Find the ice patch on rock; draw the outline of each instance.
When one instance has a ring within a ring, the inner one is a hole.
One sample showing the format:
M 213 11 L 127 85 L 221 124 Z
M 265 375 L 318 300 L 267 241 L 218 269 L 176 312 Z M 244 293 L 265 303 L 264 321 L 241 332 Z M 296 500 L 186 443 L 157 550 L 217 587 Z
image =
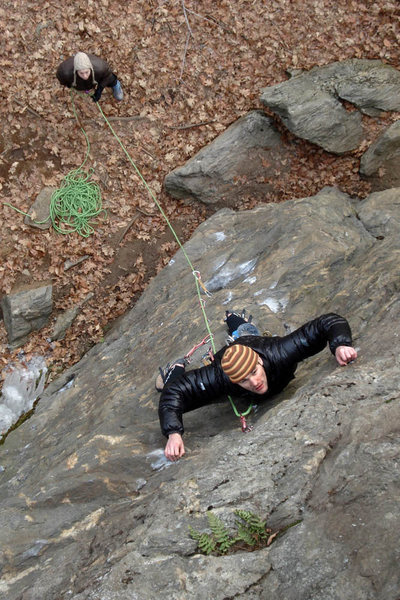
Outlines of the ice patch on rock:
M 6 433 L 14 423 L 18 421 L 19 417 L 32 409 L 34 403 L 44 390 L 47 368 L 44 357 L 33 357 L 31 360 L 19 365 L 11 365 L 5 369 L 5 375 L 0 402 L 0 434 Z
M 163 449 L 157 449 L 152 451 L 146 455 L 146 458 L 150 460 L 150 465 L 152 469 L 158 471 L 168 467 L 175 463 L 168 460 L 165 456 Z
M 280 308 L 280 306 L 279 301 L 276 300 L 272 298 L 267 298 L 261 302 L 261 305 L 265 305 L 274 313 L 275 313 L 279 312 Z
M 142 478 L 139 478 L 135 480 L 136 486 L 136 491 L 138 491 L 144 487 L 147 483 L 146 479 Z
M 251 277 L 246 277 L 244 280 L 245 283 L 249 283 L 250 285 L 256 282 L 257 281 L 257 277 L 253 276 Z
M 231 291 L 230 290 L 226 299 L 223 303 L 224 305 L 228 304 L 232 301 L 233 295 Z
M 285 309 L 288 303 L 288 298 L 284 297 L 278 298 L 267 297 L 267 298 L 261 301 L 260 303 L 261 305 L 265 305 L 274 313 L 283 312 Z
M 72 375 L 68 380 L 65 385 L 61 387 L 58 391 L 58 393 L 64 392 L 66 390 L 72 387 L 74 383 L 75 375 Z
M 230 283 L 241 276 L 249 274 L 254 268 L 257 262 L 257 258 L 250 260 L 238 265 L 233 265 L 230 263 L 226 264 L 224 268 L 218 273 L 208 281 L 206 282 L 206 286 L 209 291 L 214 291 L 228 287 Z

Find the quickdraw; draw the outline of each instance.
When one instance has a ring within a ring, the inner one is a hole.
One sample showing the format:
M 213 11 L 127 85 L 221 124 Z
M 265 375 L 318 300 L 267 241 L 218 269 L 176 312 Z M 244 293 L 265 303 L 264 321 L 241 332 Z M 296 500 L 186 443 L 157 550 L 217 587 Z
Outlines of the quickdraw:
M 246 433 L 252 431 L 254 427 L 253 425 L 247 425 L 246 419 L 244 415 L 240 413 L 239 417 L 241 422 L 241 428 L 243 433 Z
M 212 297 L 212 294 L 208 291 L 206 287 L 202 281 L 200 271 L 196 270 L 191 271 L 196 279 L 196 280 L 203 290 L 205 294 L 209 297 Z
M 184 360 L 185 358 L 189 364 L 190 362 L 190 358 L 198 348 L 210 342 L 211 336 L 209 333 L 208 335 L 203 338 L 203 340 L 194 346 L 193 347 L 184 357 Z M 210 352 L 212 348 L 210 348 L 208 352 Z

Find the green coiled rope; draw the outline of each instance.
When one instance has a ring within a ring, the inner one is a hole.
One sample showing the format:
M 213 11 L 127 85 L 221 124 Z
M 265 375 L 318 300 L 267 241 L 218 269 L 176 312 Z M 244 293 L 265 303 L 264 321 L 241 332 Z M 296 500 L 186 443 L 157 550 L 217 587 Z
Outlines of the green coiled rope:
M 70 171 L 64 178 L 60 188 L 55 191 L 52 195 L 50 203 L 50 218 L 54 229 L 59 233 L 66 234 L 76 232 L 83 237 L 87 237 L 93 233 L 94 229 L 90 222 L 103 212 L 101 194 L 99 187 L 95 182 L 91 181 L 91 172 L 86 173 L 80 168 Z
M 78 118 L 73 97 L 73 90 L 70 90 L 71 102 L 75 118 L 85 138 L 87 146 L 85 158 L 80 167 L 69 172 L 64 178 L 60 187 L 52 195 L 50 205 L 50 213 L 49 217 L 55 230 L 59 233 L 64 234 L 68 234 L 75 231 L 83 237 L 87 237 L 93 233 L 95 228 L 89 223 L 103 212 L 106 217 L 106 212 L 102 207 L 102 201 L 100 187 L 94 182 L 90 180 L 93 173 L 93 168 L 86 173 L 83 168 L 88 158 L 90 151 L 90 143 L 87 135 Z
M 74 115 L 85 137 L 87 146 L 86 153 L 83 163 L 76 169 L 70 171 L 64 178 L 59 188 L 53 192 L 50 200 L 49 215 L 44 221 L 31 220 L 36 224 L 44 224 L 50 219 L 53 227 L 59 234 L 69 234 L 75 232 L 84 237 L 88 237 L 95 231 L 92 222 L 103 212 L 106 219 L 106 211 L 102 207 L 102 200 L 100 188 L 91 178 L 93 173 L 93 168 L 86 173 L 83 168 L 90 153 L 90 143 L 87 135 L 80 123 L 76 111 L 71 90 L 71 98 Z M 26 216 L 30 215 L 8 203 L 3 203 Z

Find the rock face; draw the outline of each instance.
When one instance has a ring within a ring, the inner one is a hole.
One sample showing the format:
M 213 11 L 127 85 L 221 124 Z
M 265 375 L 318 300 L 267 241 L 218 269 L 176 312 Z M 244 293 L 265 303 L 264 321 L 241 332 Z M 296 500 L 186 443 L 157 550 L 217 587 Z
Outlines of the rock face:
M 357 148 L 363 136 L 360 112 L 347 112 L 340 100 L 349 101 L 366 114 L 373 116 L 379 115 L 381 111 L 400 111 L 400 72 L 395 69 L 376 60 L 351 59 L 346 61 L 333 63 L 323 67 L 315 67 L 308 72 L 300 72 L 289 80 L 274 86 L 262 89 L 261 102 L 279 115 L 286 127 L 297 136 L 316 144 L 328 151 L 338 155 Z
M 35 284 L 10 294 L 3 297 L 1 303 L 4 321 L 8 337 L 9 345 L 14 348 L 24 343 L 31 332 L 39 329 L 44 326 L 47 322 L 52 310 L 52 285 Z
M 360 172 L 362 175 L 369 176 L 373 175 L 382 167 L 386 169 L 394 170 L 399 177 L 399 169 L 400 156 L 400 121 L 396 121 L 371 145 L 361 158 L 360 165 Z
M 246 195 L 262 199 L 271 188 L 268 179 L 274 176 L 274 169 L 279 161 L 288 157 L 280 140 L 280 135 L 269 118 L 261 111 L 252 111 L 237 121 L 205 148 L 201 150 L 183 166 L 175 169 L 165 177 L 165 189 L 175 198 L 192 198 L 208 204 L 219 204 L 223 199 L 224 205 L 233 205 L 237 199 Z
M 159 431 L 154 383 L 158 366 L 185 353 L 206 334 L 191 272 L 181 251 L 153 281 L 132 311 L 84 359 L 47 388 L 31 419 L 9 435 L 1 451 L 0 593 L 9 600 L 126 600 L 234 598 L 288 600 L 398 600 L 400 584 L 398 534 L 400 526 L 398 469 L 399 459 L 399 320 L 400 242 L 398 232 L 400 188 L 374 194 L 358 203 L 336 189 L 324 189 L 315 197 L 278 204 L 261 205 L 249 212 L 220 211 L 200 226 L 184 248 L 213 296 L 206 299 L 206 311 L 219 348 L 226 339 L 222 317 L 226 308 L 248 308 L 260 328 L 282 335 L 322 312 L 335 311 L 349 318 L 359 352 L 358 362 L 340 369 L 327 350 L 299 366 L 295 380 L 275 399 L 259 407 L 252 417 L 253 432 L 243 434 L 227 400 L 185 415 L 187 457 L 159 471 L 164 440 Z M 235 509 L 250 510 L 266 519 L 272 528 L 291 527 L 268 548 L 219 557 L 196 554 L 196 543 L 189 537 L 188 526 L 205 531 L 209 508 L 229 525 Z

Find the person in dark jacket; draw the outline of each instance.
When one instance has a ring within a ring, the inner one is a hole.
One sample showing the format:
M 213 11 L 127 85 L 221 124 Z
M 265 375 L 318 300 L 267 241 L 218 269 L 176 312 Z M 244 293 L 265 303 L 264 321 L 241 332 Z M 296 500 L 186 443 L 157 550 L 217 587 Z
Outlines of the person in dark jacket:
M 111 70 L 107 62 L 92 54 L 87 54 L 83 52 L 77 52 L 75 55 L 67 59 L 60 64 L 57 70 L 56 75 L 60 83 L 66 87 L 88 92 L 93 89 L 96 89 L 92 97 L 93 101 L 98 102 L 105 87 L 112 88 L 114 98 L 120 102 L 123 98 L 123 93 L 120 82 L 117 77 Z
M 247 397 L 250 401 L 267 399 L 283 390 L 294 377 L 295 371 L 299 362 L 320 352 L 328 344 L 339 365 L 344 366 L 357 358 L 357 352 L 353 347 L 350 327 L 345 318 L 330 312 L 312 320 L 290 334 L 283 337 L 269 337 L 249 335 L 239 337 L 233 344 L 224 347 L 215 354 L 213 361 L 210 365 L 182 373 L 182 367 L 178 378 L 171 377 L 161 391 L 159 407 L 159 418 L 162 432 L 168 439 L 165 449 L 165 456 L 170 460 L 178 460 L 185 452 L 182 436 L 184 432 L 182 414 L 216 401 L 224 395 Z

